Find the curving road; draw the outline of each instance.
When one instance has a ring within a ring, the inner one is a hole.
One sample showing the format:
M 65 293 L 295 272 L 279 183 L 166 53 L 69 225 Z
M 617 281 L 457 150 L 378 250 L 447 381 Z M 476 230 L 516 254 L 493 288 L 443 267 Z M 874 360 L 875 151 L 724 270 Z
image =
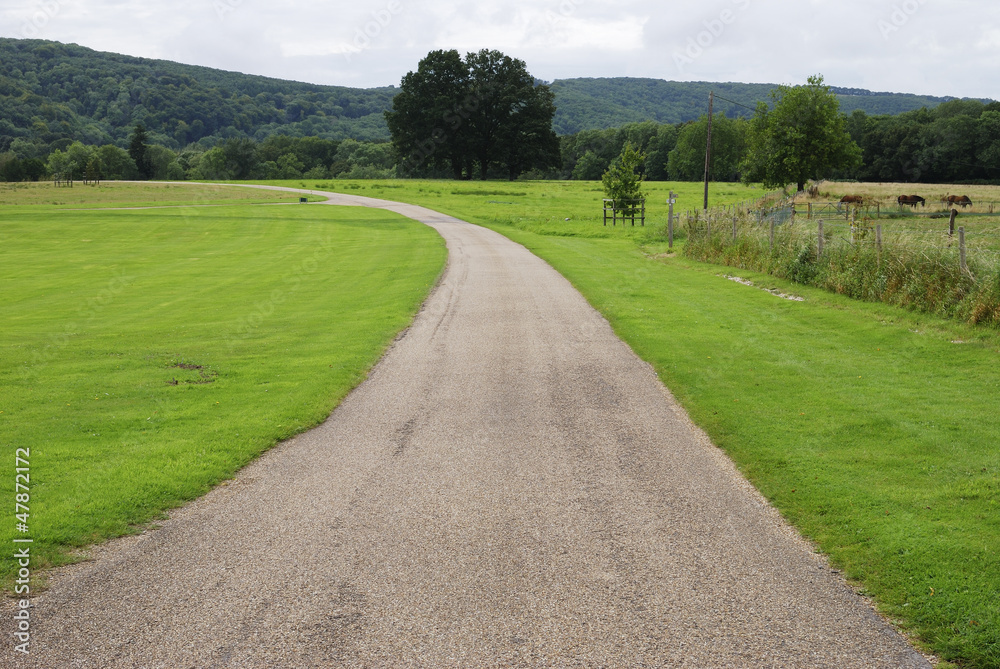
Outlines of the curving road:
M 449 244 L 449 268 L 409 331 L 323 425 L 277 447 L 243 470 L 235 480 L 176 512 L 157 530 L 95 548 L 95 560 L 53 572 L 50 589 L 35 600 L 31 663 L 4 657 L 9 666 L 68 667 L 564 667 L 927 667 L 931 666 L 789 528 L 681 411 L 648 365 L 638 359 L 567 281 L 526 249 L 490 231 L 420 207 L 308 190 L 331 197 L 330 204 L 383 207 L 433 226 Z

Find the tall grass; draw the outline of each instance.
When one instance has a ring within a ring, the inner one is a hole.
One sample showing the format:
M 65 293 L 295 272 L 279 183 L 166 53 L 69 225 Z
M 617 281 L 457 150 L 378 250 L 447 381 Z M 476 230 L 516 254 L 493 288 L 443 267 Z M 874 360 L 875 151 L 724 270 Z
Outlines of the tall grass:
M 772 243 L 769 224 L 744 217 L 738 223 L 736 240 L 732 235 L 731 220 L 709 227 L 702 221 L 693 221 L 689 226 L 690 236 L 683 251 L 693 259 L 763 272 L 784 279 L 821 288 L 857 299 L 882 302 L 921 312 L 962 320 L 971 324 L 1000 325 L 1000 277 L 995 254 L 987 252 L 969 254 L 965 271 L 961 266 L 957 239 L 940 240 L 939 236 L 901 231 L 887 233 L 878 245 L 873 228 L 860 224 L 853 229 L 845 224 L 827 224 L 824 228 L 823 248 L 820 256 L 817 223 L 812 221 L 777 225 Z

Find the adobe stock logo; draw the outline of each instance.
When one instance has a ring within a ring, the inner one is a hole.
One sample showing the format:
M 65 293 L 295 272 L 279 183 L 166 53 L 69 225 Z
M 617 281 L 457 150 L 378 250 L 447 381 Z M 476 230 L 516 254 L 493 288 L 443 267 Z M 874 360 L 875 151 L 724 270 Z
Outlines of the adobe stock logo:
M 926 0 L 906 0 L 900 4 L 894 4 L 888 19 L 878 19 L 877 26 L 884 40 L 888 40 L 891 34 L 895 33 L 908 24 L 910 20 L 919 10 Z
M 721 11 L 717 18 L 703 21 L 704 29 L 687 39 L 687 44 L 683 51 L 674 50 L 673 59 L 679 72 L 683 73 L 686 66 L 691 65 L 718 41 L 724 34 L 728 26 L 732 25 L 737 21 L 738 13 L 747 10 L 751 4 L 751 0 L 730 0 L 735 9 L 728 8 Z
M 34 10 L 29 19 L 22 24 L 20 32 L 22 38 L 29 39 L 37 37 L 48 24 L 53 19 L 58 15 L 62 7 L 62 3 L 57 0 L 45 0 L 36 4 L 38 8 Z
M 361 53 L 371 48 L 372 41 L 381 35 L 385 29 L 389 27 L 394 17 L 402 12 L 403 7 L 398 0 L 390 0 L 384 9 L 371 11 L 372 20 L 367 22 L 363 27 L 356 28 L 353 44 L 348 46 L 343 54 L 349 63 L 353 56 Z
M 228 14 L 234 12 L 237 8 L 243 4 L 243 0 L 215 0 L 214 8 L 220 21 L 225 20 Z
M 549 8 L 545 13 L 546 19 L 550 27 L 554 27 L 560 25 L 567 19 L 573 16 L 584 0 L 562 0 L 559 5 L 557 14 Z

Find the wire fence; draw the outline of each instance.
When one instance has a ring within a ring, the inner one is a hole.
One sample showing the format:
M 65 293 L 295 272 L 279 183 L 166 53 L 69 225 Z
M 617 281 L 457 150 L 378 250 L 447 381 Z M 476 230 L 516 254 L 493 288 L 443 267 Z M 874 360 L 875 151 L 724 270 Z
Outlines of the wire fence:
M 783 203 L 753 211 L 740 211 L 731 207 L 717 208 L 707 211 L 691 211 L 686 214 L 685 225 L 690 235 L 696 236 L 710 230 L 713 234 L 725 236 L 731 232 L 735 241 L 742 235 L 766 235 L 771 240 L 770 228 L 776 228 L 776 242 L 804 241 L 811 235 L 819 249 L 819 227 L 822 222 L 825 245 L 843 243 L 858 248 L 868 245 L 880 245 L 884 249 L 889 248 L 960 253 L 963 246 L 968 259 L 974 257 L 987 265 L 995 264 L 1000 258 L 1000 221 L 979 221 L 985 214 L 961 215 L 953 219 L 947 215 L 935 218 L 897 219 L 892 217 L 882 218 L 835 218 L 800 215 L 793 204 Z
M 857 203 L 838 201 L 814 201 L 787 203 L 795 216 L 803 216 L 808 219 L 841 217 L 847 220 L 851 218 L 889 219 L 904 218 L 948 218 L 952 209 L 957 207 L 962 215 L 987 216 L 1000 216 L 1000 203 L 989 201 L 979 201 L 965 205 L 940 201 L 927 201 L 923 204 L 912 205 L 899 203 L 891 200 L 867 200 Z
M 811 218 L 794 213 L 794 206 L 789 203 L 748 212 L 735 211 L 730 207 L 689 213 L 683 223 L 689 236 L 683 252 L 697 259 L 770 273 L 802 283 L 819 286 L 864 299 L 900 304 L 924 311 L 962 318 L 974 322 L 1000 325 L 1000 222 L 977 215 L 967 219 L 969 226 L 955 224 L 963 220 L 954 215 L 945 220 L 912 222 L 871 218 Z

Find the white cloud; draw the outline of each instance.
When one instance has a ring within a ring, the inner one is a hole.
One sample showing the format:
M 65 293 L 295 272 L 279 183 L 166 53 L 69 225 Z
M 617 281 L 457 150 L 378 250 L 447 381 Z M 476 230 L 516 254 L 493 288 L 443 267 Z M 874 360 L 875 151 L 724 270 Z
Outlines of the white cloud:
M 643 46 L 643 33 L 648 17 L 626 15 L 615 20 L 597 17 L 593 18 L 581 16 L 576 13 L 558 11 L 558 6 L 551 8 L 532 6 L 509 12 L 482 10 L 452 18 L 439 29 L 435 39 L 436 46 L 475 52 L 482 48 L 508 49 L 547 48 L 553 55 L 566 49 L 589 48 L 601 51 L 627 52 L 641 50 Z
M 358 2 L 307 2 L 303 0 L 175 0 L 168 5 L 139 0 L 32 0 L 0 6 L 0 35 L 70 41 L 97 49 L 318 83 L 363 86 L 395 84 L 432 48 L 456 48 L 463 52 L 493 47 L 526 61 L 530 72 L 539 78 L 630 76 L 668 79 L 802 83 L 809 74 L 822 73 L 831 85 L 941 95 L 1000 98 L 1000 4 L 990 0 L 727 0 L 696 3 L 644 0 L 463 0 L 447 3 L 436 0 L 362 0 Z M 708 45 L 681 70 L 674 56 L 700 40 Z

